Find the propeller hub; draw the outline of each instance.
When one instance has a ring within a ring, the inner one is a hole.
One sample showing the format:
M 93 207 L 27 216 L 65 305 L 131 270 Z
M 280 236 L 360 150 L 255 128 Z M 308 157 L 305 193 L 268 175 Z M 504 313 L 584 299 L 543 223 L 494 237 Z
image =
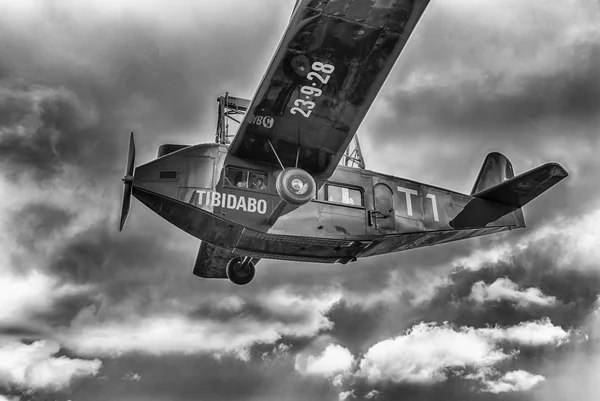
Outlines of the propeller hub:
M 132 183 L 134 179 L 135 178 L 131 175 L 125 175 L 122 180 L 123 182 L 127 184 L 128 183 Z

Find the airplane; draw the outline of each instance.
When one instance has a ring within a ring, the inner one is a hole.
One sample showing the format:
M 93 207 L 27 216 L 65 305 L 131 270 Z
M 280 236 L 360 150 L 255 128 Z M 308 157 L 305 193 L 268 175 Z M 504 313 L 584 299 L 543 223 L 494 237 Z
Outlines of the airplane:
M 123 230 L 130 208 L 132 195 L 161 217 L 201 241 L 192 274 L 202 278 L 228 279 L 234 284 L 245 285 L 253 281 L 259 259 L 346 264 L 362 258 L 455 241 L 526 227 L 522 207 L 566 177 L 568 173 L 559 163 L 547 163 L 515 177 L 510 160 L 496 151 L 487 155 L 469 195 L 365 169 L 355 133 L 430 2 L 426 0 L 297 0 L 285 32 L 252 100 L 226 96 L 219 98 L 219 121 L 215 142 L 189 146 L 172 144 L 160 145 L 156 159 L 135 168 L 135 143 L 131 132 L 119 231 Z M 225 116 L 236 119 L 229 113 L 245 115 L 232 141 L 223 123 Z M 353 141 L 359 153 L 348 154 Z

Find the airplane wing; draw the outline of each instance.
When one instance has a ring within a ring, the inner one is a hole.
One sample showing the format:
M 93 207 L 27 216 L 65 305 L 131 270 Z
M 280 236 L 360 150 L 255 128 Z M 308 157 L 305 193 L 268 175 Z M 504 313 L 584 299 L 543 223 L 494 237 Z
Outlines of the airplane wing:
M 245 159 L 278 164 L 275 151 L 285 167 L 299 167 L 311 173 L 315 178 L 326 179 L 333 173 L 356 131 L 414 29 L 430 0 L 298 0 L 288 27 L 253 99 L 247 114 L 229 148 L 232 155 Z

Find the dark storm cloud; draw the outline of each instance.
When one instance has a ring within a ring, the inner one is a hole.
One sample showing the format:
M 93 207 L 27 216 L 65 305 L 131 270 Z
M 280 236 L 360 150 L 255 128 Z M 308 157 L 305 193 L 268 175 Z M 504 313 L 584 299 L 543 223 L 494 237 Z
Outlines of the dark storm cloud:
M 75 166 L 86 176 L 100 182 L 122 170 L 127 132 L 137 131 L 139 157 L 153 156 L 156 148 L 162 142 L 195 142 L 212 140 L 216 111 L 215 94 L 242 87 L 245 93 L 260 76 L 258 72 L 269 50 L 263 43 L 277 39 L 271 33 L 246 20 L 241 20 L 245 27 L 237 26 L 235 31 L 247 28 L 244 36 L 238 36 L 226 27 L 237 22 L 235 18 L 224 19 L 222 27 L 208 26 L 205 32 L 192 24 L 195 17 L 201 25 L 201 9 L 189 9 L 182 31 L 146 19 L 128 9 L 121 19 L 108 20 L 98 15 L 81 25 L 75 10 L 56 4 L 24 18 L 37 28 L 32 31 L 12 21 L 0 25 L 0 50 L 7 65 L 0 88 L 0 154 L 5 172 L 13 178 L 27 174 L 39 181 L 47 181 L 60 175 L 66 166 Z M 277 6 L 263 10 L 259 17 L 268 20 L 271 14 L 281 12 Z M 181 5 L 170 12 L 186 14 L 185 7 Z M 52 50 L 45 45 L 44 36 L 53 43 Z M 31 126 L 31 119 L 37 119 L 40 126 Z M 241 69 L 237 59 L 245 60 Z M 221 43 L 228 43 L 224 52 Z
M 83 104 L 75 94 L 66 90 L 28 86 L 7 85 L 0 88 L 10 94 L 0 99 L 0 114 L 8 114 L 0 123 L 0 156 L 5 173 L 10 177 L 15 178 L 28 175 L 36 181 L 47 182 L 62 173 L 65 166 L 72 165 L 87 166 L 91 168 L 113 149 L 100 135 L 95 139 L 98 133 L 94 128 L 94 110 Z
M 417 118 L 426 117 L 429 122 L 439 127 L 458 129 L 477 130 L 478 135 L 494 134 L 487 128 L 500 127 L 507 132 L 507 137 L 523 135 L 520 128 L 525 124 L 534 123 L 547 119 L 590 119 L 598 115 L 599 111 L 597 106 L 600 101 L 600 46 L 596 43 L 585 42 L 573 45 L 572 51 L 577 61 L 564 70 L 548 74 L 532 74 L 512 79 L 510 75 L 490 74 L 482 81 L 466 79 L 451 86 L 437 84 L 414 90 L 402 90 L 394 95 L 392 106 L 399 114 Z M 548 132 L 550 136 L 563 135 L 563 132 Z M 509 87 L 510 92 L 506 93 L 505 85 Z
M 131 225 L 129 229 L 136 232 L 117 236 L 112 233 L 117 229 L 108 223 L 99 223 L 57 247 L 47 262 L 47 270 L 65 282 L 98 285 L 105 296 L 115 300 L 121 300 L 133 297 L 142 300 L 149 300 L 157 291 L 166 295 L 167 292 L 178 291 L 174 281 L 184 280 L 184 275 L 189 278 L 190 260 L 172 249 L 165 243 L 166 233 L 163 227 L 153 225 L 149 228 L 138 231 Z M 151 283 L 163 282 L 158 288 Z M 164 281 L 168 276 L 170 281 Z
M 12 220 L 13 229 L 16 234 L 17 240 L 20 244 L 26 248 L 34 250 L 38 241 L 50 239 L 57 231 L 60 231 L 67 227 L 74 218 L 74 214 L 62 208 L 50 204 L 42 203 L 32 203 L 26 205 L 18 212 L 13 215 Z
M 350 304 L 346 301 L 342 300 L 335 305 L 328 311 L 326 315 L 335 326 L 331 332 L 339 344 L 347 348 L 354 354 L 358 353 L 365 350 L 365 345 L 372 342 L 373 335 L 379 332 L 383 318 L 389 316 L 389 307 L 382 303 L 376 304 L 370 307 L 364 307 L 360 305 L 354 305 Z
M 515 325 L 519 322 L 549 317 L 553 324 L 561 326 L 566 329 L 579 327 L 594 309 L 600 292 L 600 269 L 582 269 L 578 266 L 565 266 L 559 260 L 564 251 L 561 247 L 559 236 L 540 243 L 536 243 L 523 251 L 518 251 L 507 261 L 501 261 L 494 263 L 487 263 L 478 270 L 460 269 L 450 276 L 450 284 L 438 288 L 435 295 L 422 311 L 422 316 L 425 321 L 449 321 L 462 326 L 481 327 L 498 324 L 502 326 Z M 482 280 L 487 286 L 499 278 L 508 278 L 522 289 L 531 288 L 539 288 L 544 295 L 556 297 L 557 303 L 552 305 L 531 305 L 526 308 L 520 307 L 510 300 L 498 300 L 480 305 L 469 298 L 474 284 Z

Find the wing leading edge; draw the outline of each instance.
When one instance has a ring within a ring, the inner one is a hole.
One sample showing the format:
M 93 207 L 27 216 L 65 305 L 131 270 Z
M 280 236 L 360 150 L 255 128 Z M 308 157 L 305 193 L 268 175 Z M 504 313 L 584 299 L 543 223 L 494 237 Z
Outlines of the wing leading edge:
M 397 0 L 381 1 L 359 0 L 300 0 L 297 5 L 289 25 L 255 95 L 248 112 L 229 149 L 230 154 L 244 159 L 278 164 L 273 148 L 286 167 L 297 166 L 322 179 L 328 178 L 333 172 L 428 4 L 430 0 Z

